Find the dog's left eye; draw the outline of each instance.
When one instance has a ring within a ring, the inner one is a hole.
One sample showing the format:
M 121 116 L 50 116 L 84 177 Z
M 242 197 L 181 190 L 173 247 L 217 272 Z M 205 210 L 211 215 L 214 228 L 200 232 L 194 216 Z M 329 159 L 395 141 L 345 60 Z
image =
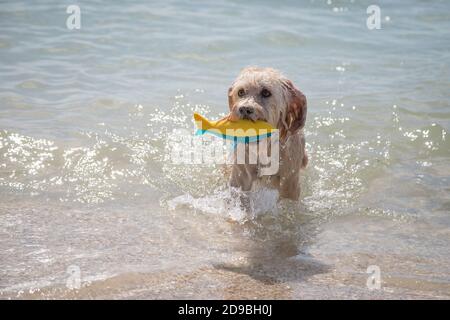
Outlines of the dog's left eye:
M 261 96 L 265 98 L 267 98 L 271 96 L 271 92 L 269 90 L 265 89 L 264 88 L 261 92 Z

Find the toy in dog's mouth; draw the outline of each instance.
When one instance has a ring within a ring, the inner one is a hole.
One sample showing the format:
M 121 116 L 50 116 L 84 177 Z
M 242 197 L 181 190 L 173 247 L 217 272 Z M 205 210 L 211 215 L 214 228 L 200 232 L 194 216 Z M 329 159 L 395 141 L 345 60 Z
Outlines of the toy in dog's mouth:
M 278 130 L 266 121 L 259 120 L 253 121 L 254 120 L 241 119 L 234 121 L 229 120 L 227 117 L 216 121 L 212 121 L 208 120 L 199 114 L 194 112 L 194 118 L 198 129 L 196 133 L 198 135 L 209 133 L 220 137 L 224 139 L 232 140 L 236 142 L 249 142 L 258 141 L 269 137 Z

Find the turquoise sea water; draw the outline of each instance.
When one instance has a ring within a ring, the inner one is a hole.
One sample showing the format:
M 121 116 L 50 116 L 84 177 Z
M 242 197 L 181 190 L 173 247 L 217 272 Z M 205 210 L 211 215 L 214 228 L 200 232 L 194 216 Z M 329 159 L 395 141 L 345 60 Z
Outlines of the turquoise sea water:
M 377 1 L 381 11 L 381 30 L 371 30 L 366 26 L 368 1 L 315 1 L 304 1 L 86 1 L 1 2 L 0 11 L 0 297 L 20 297 L 243 298 L 450 298 L 450 1 Z M 227 111 L 227 89 L 241 68 L 249 65 L 268 66 L 282 70 L 308 97 L 308 117 L 305 131 L 310 162 L 302 177 L 302 195 L 300 203 L 278 202 L 272 191 L 266 189 L 255 195 L 256 216 L 246 217 L 227 201 L 229 194 L 220 168 L 210 165 L 177 165 L 168 161 L 174 131 L 181 129 L 194 132 L 193 110 L 215 119 Z M 66 25 L 67 5 L 78 4 L 81 14 L 81 30 L 69 30 Z M 367 267 L 379 266 L 382 288 L 369 291 Z M 73 291 L 66 287 L 73 266 L 79 273 L 82 289 Z

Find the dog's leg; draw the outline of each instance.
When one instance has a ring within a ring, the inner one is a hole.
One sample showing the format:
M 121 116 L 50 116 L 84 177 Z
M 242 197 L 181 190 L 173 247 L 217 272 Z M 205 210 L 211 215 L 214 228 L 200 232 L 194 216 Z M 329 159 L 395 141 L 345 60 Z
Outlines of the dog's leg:
M 239 164 L 235 164 L 232 169 L 230 183 L 231 187 L 239 188 L 244 191 L 250 191 L 252 187 L 253 182 L 257 179 L 257 166 L 255 165 Z
M 250 199 L 247 192 L 251 191 L 253 183 L 257 178 L 257 165 L 239 164 L 235 164 L 232 169 L 230 181 L 230 186 L 239 190 L 242 191 L 237 194 L 232 191 L 232 197 L 239 197 L 239 200 L 241 208 L 246 211 L 249 212 L 251 209 Z
M 300 193 L 299 168 L 293 173 L 291 169 L 290 172 L 280 172 L 279 191 L 280 197 L 289 199 L 297 201 L 299 199 Z
M 280 158 L 279 183 L 279 193 L 281 198 L 287 198 L 295 201 L 299 199 L 300 193 L 300 169 L 307 164 L 307 159 L 306 154 L 304 151 L 304 138 L 302 141 L 302 137 L 296 135 L 291 137 L 281 149 Z

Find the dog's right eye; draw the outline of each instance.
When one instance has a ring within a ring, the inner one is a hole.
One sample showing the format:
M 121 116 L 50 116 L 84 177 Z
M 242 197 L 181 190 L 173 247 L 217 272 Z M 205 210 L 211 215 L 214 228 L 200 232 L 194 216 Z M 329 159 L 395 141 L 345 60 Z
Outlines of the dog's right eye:
M 239 89 L 238 94 L 239 97 L 243 97 L 245 94 L 245 90 L 243 89 Z

